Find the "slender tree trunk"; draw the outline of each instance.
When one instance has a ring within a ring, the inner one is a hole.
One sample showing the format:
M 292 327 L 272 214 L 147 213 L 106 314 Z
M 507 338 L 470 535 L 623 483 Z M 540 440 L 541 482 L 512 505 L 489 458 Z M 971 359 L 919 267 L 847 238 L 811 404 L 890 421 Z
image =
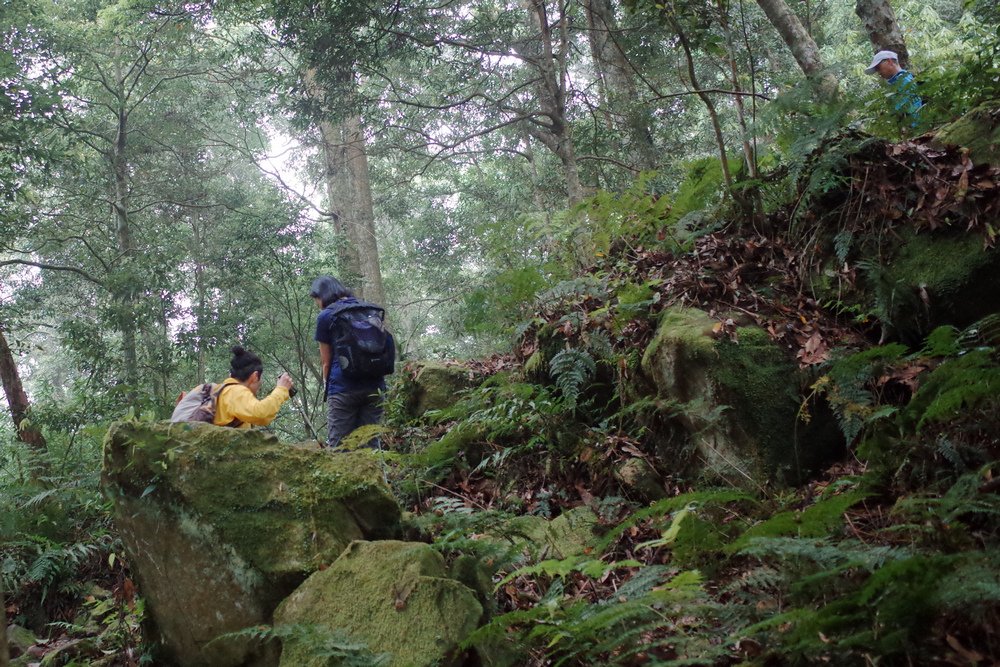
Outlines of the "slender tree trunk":
M 657 164 L 657 157 L 650 128 L 652 123 L 649 115 L 637 102 L 638 95 L 634 75 L 626 54 L 617 40 L 619 31 L 611 0 L 585 0 L 584 5 L 588 23 L 588 35 L 591 52 L 598 78 L 611 112 L 625 120 L 623 129 L 627 138 L 630 159 L 639 169 L 653 169 Z
M 784 0 L 756 0 L 770 22 L 777 30 L 806 77 L 815 82 L 822 97 L 829 99 L 837 96 L 838 84 L 833 75 L 825 71 L 825 67 L 820 57 L 818 47 L 795 13 L 788 6 Z
M 201 253 L 203 246 L 203 229 L 201 216 L 196 214 L 192 223 L 194 244 L 192 255 L 195 261 L 194 272 L 194 284 L 197 300 L 195 318 L 198 333 L 197 340 L 197 376 L 196 383 L 206 383 L 207 365 L 207 354 L 204 333 L 207 329 L 207 288 L 204 275 L 205 267 L 201 257 Z
M 7 633 L 7 624 L 5 600 L 3 585 L 3 579 L 0 575 L 0 667 L 8 667 L 10 663 L 9 647 Z
M 344 168 L 345 157 L 339 128 L 329 121 L 321 120 L 318 124 L 322 145 L 325 168 L 324 172 L 327 194 L 327 206 L 332 223 L 340 238 L 340 244 L 337 249 L 340 278 L 345 284 L 356 285 L 361 281 L 362 271 L 357 241 L 353 237 L 354 228 L 347 225 L 345 217 L 349 206 L 351 195 Z
M 732 31 L 729 23 L 728 8 L 724 0 L 718 0 L 717 5 L 720 15 L 720 23 L 725 35 L 728 55 L 729 72 L 734 92 L 743 92 L 740 80 L 736 57 L 736 49 Z M 736 95 L 733 100 L 737 111 L 737 118 L 741 131 L 742 145 L 747 172 L 749 178 L 757 178 L 756 154 L 752 145 L 750 132 L 746 122 L 746 114 L 742 95 Z
M 529 133 L 525 132 L 522 139 L 524 144 L 523 153 L 528 164 L 530 175 L 530 179 L 532 186 L 532 201 L 536 210 L 543 215 L 547 225 L 551 221 L 551 213 L 544 200 L 542 189 L 542 179 L 538 168 L 538 164 L 532 144 L 532 139 Z
M 28 422 L 24 422 L 29 417 L 30 403 L 22 384 L 13 354 L 4 335 L 2 326 L 0 329 L 0 378 L 18 439 L 37 451 L 44 451 L 46 447 L 46 442 L 42 433 Z
M 129 273 L 136 270 L 136 251 L 129 218 L 129 173 L 127 156 L 128 140 L 128 117 L 125 87 L 126 74 L 122 73 L 119 65 L 116 79 L 118 86 L 117 94 L 118 102 L 116 136 L 110 148 L 110 156 L 113 179 L 112 206 L 118 247 L 123 259 L 121 269 Z M 118 322 L 122 338 L 123 355 L 128 394 L 133 400 L 137 397 L 138 383 L 137 326 L 135 312 L 135 275 L 119 282 L 114 290 L 120 303 Z
M 565 105 L 567 80 L 565 60 L 568 41 L 563 20 L 558 56 L 555 49 L 552 30 L 548 18 L 544 0 L 523 0 L 528 17 L 528 24 L 534 36 L 518 45 L 518 51 L 537 71 L 536 88 L 540 110 L 547 122 L 543 124 L 535 123 L 529 127 L 530 134 L 556 155 L 562 164 L 566 181 L 568 202 L 571 207 L 582 201 L 586 194 L 580 179 L 579 168 L 572 139 L 572 127 L 567 118 Z
M 681 43 L 685 56 L 691 87 L 698 91 L 697 95 L 701 99 L 709 114 L 720 155 L 721 166 L 727 192 L 735 198 L 732 176 L 730 172 L 724 137 L 716 108 L 710 96 L 704 93 L 696 75 L 693 57 L 688 39 L 685 33 L 677 22 L 671 19 L 671 24 Z
M 900 66 L 905 69 L 909 69 L 909 58 L 907 46 L 893 9 L 888 0 L 856 0 L 855 11 L 862 23 L 876 52 L 883 50 L 890 50 L 897 53 Z

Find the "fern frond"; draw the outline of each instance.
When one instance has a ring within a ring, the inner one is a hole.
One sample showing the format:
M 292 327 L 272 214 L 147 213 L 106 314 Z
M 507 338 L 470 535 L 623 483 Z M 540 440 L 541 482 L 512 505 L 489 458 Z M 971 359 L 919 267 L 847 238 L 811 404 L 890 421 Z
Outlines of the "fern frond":
M 366 643 L 352 638 L 345 631 L 318 624 L 284 624 L 275 626 L 259 625 L 224 634 L 212 640 L 212 642 L 231 639 L 248 639 L 264 642 L 274 640 L 280 641 L 285 648 L 283 654 L 292 651 L 298 656 L 307 655 L 311 657 L 328 658 L 330 663 L 345 667 L 383 667 L 392 663 L 389 654 L 373 654 Z
M 596 373 L 596 364 L 593 358 L 587 351 L 578 349 L 569 348 L 561 351 L 553 357 L 549 364 L 550 373 L 561 393 L 566 404 L 571 408 L 575 407 L 580 394 L 585 386 Z

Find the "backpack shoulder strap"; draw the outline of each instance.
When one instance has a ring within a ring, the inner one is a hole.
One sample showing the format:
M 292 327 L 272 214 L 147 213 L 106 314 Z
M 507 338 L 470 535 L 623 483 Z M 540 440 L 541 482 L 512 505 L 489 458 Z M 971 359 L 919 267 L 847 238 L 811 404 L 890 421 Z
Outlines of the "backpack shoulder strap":
M 234 386 L 238 383 L 223 383 L 225 382 L 219 384 L 213 395 L 213 403 L 217 406 L 219 398 L 221 395 L 222 391 L 228 387 Z M 244 423 L 236 417 L 228 423 L 223 426 L 228 427 L 238 427 Z
M 324 310 L 330 311 L 332 316 L 335 317 L 341 313 L 352 310 L 357 310 L 372 309 L 377 310 L 384 320 L 384 308 L 376 304 L 360 300 L 354 303 L 336 302 L 327 306 Z

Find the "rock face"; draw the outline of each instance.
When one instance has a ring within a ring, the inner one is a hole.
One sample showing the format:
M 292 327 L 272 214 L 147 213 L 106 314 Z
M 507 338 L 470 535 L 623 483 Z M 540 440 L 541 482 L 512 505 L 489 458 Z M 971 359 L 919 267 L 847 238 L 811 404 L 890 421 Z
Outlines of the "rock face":
M 845 447 L 836 427 L 815 418 L 809 425 L 797 422 L 799 403 L 800 376 L 797 367 L 761 328 L 743 327 L 737 330 L 738 342 L 713 336 L 714 320 L 701 310 L 676 307 L 663 311 L 654 339 L 644 353 L 641 369 L 655 384 L 658 396 L 680 406 L 679 420 L 691 439 L 704 473 L 725 478 L 734 484 L 747 485 L 752 478 L 794 482 L 840 455 Z
M 407 411 L 414 418 L 419 417 L 430 410 L 438 410 L 454 405 L 457 393 L 474 385 L 469 375 L 469 369 L 460 365 L 451 365 L 440 362 L 421 362 L 413 367 L 411 377 L 404 384 L 403 390 L 407 395 L 406 399 Z
M 903 231 L 892 262 L 885 269 L 885 287 L 873 297 L 889 304 L 886 308 L 904 340 L 919 342 L 933 327 L 948 323 L 962 328 L 1000 309 L 1000 249 L 984 248 L 982 238 L 956 230 L 942 230 L 938 232 L 916 234 L 911 231 Z
M 245 639 L 217 637 L 270 621 L 276 605 L 322 564 L 332 561 L 354 539 L 395 537 L 399 532 L 400 509 L 383 484 L 377 462 L 366 452 L 332 455 L 312 447 L 288 445 L 261 431 L 219 428 L 210 425 L 124 422 L 112 426 L 105 441 L 102 485 L 114 505 L 114 518 L 147 604 L 148 612 L 162 648 L 157 664 L 175 664 L 187 667 L 277 665 L 276 647 L 260 645 Z
M 554 519 L 549 520 L 540 516 L 530 515 L 519 516 L 512 519 L 505 525 L 502 536 L 488 533 L 480 538 L 488 540 L 505 548 L 511 548 L 526 555 L 530 560 L 562 559 L 583 555 L 597 537 L 598 516 L 586 506 L 580 506 L 566 511 Z
M 280 663 L 282 667 L 331 667 L 342 664 L 339 657 L 320 656 L 323 639 L 340 636 L 367 645 L 373 654 L 385 654 L 393 667 L 417 667 L 458 664 L 457 645 L 477 627 L 484 611 L 472 589 L 448 577 L 443 557 L 426 544 L 396 541 L 358 542 L 351 544 L 329 568 L 314 574 L 282 603 L 275 614 L 276 626 L 311 628 L 312 633 L 285 640 Z
M 961 146 L 968 148 L 972 160 L 976 163 L 987 163 L 1000 166 L 1000 99 L 984 104 L 971 111 L 963 117 L 945 126 L 938 131 L 934 139 L 935 143 L 944 145 L 949 144 Z

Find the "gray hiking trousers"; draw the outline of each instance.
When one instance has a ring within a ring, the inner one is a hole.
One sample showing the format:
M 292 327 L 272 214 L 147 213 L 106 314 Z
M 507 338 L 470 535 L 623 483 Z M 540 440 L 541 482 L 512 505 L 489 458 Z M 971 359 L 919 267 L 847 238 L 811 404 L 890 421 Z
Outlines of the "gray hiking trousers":
M 360 426 L 377 424 L 383 415 L 382 398 L 378 391 L 365 390 L 335 393 L 328 397 L 328 437 L 327 446 L 331 448 L 337 448 L 344 437 Z M 366 446 L 370 448 L 378 448 L 378 439 L 373 439 Z

